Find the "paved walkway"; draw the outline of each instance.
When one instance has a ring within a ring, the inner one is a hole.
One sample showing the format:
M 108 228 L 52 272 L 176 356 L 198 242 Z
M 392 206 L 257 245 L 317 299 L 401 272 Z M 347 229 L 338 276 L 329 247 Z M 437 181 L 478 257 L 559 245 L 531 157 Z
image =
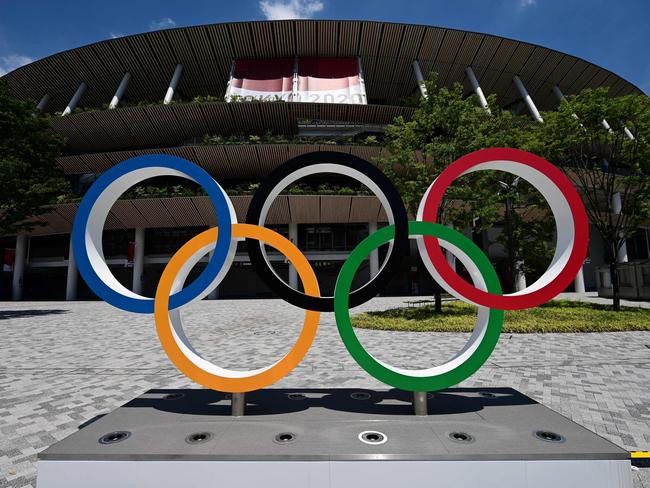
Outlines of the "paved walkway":
M 81 423 L 113 409 L 150 388 L 197 387 L 172 367 L 159 345 L 151 316 L 127 313 L 100 302 L 0 303 L 0 487 L 35 486 L 35 453 L 75 431 Z M 625 332 L 621 333 L 504 335 L 488 363 L 462 386 L 511 386 L 629 450 L 650 450 L 650 332 Z M 200 301 L 183 313 L 192 343 L 209 359 L 229 367 L 259 367 L 278 359 L 299 330 L 303 312 L 279 300 Z M 383 387 L 357 366 L 339 340 L 332 314 L 322 314 L 320 330 L 312 348 L 302 364 L 276 386 L 284 387 Z M 467 334 L 369 331 L 360 330 L 360 340 L 380 359 L 409 368 L 442 362 L 462 345 Z M 377 298 L 356 310 L 377 310 L 404 305 L 405 298 Z M 635 473 L 635 487 L 650 486 L 650 477 L 644 469 Z
M 607 298 L 599 297 L 596 292 L 575 293 L 571 292 L 569 293 L 561 293 L 558 297 L 558 299 L 563 299 L 572 301 L 576 301 L 599 304 L 610 305 L 612 304 L 612 298 Z M 632 300 L 621 299 L 621 306 L 650 309 L 650 301 Z

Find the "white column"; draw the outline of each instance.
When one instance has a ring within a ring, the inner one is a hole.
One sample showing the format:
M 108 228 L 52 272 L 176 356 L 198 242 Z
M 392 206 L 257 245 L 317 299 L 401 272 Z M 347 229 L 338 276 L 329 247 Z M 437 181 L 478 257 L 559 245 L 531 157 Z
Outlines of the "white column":
M 210 292 L 207 297 L 210 300 L 216 300 L 219 296 L 219 287 L 217 286 L 211 291 Z M 209 254 L 209 259 L 212 259 L 213 253 L 214 255 L 214 250 L 211 250 Z
M 370 279 L 372 279 L 378 274 L 379 270 L 379 258 L 378 249 L 376 248 L 371 251 L 369 258 L 369 263 Z M 368 222 L 368 235 L 375 233 L 377 230 L 377 222 Z
M 137 294 L 142 294 L 142 278 L 144 263 L 145 233 L 145 228 L 139 227 L 135 229 L 135 246 L 134 253 L 133 272 L 132 291 Z
M 481 88 L 473 70 L 469 65 L 466 70 L 470 83 L 474 91 L 477 96 L 482 107 L 490 114 L 490 111 L 487 100 Z
M 515 279 L 515 291 L 520 291 L 526 288 L 526 277 L 523 269 L 524 265 L 523 261 L 517 261 L 517 267 Z
M 13 269 L 12 290 L 12 300 L 22 300 L 23 284 L 24 272 L 27 250 L 27 236 L 24 234 L 19 234 L 16 239 L 14 263 Z
M 611 128 L 611 127 L 606 119 L 604 119 L 601 122 L 601 126 L 602 124 L 603 128 L 610 132 L 613 132 Z
M 624 130 L 625 135 L 631 140 L 635 140 L 635 138 L 634 136 L 627 126 L 624 126 L 623 130 Z
M 174 71 L 173 75 L 166 93 L 163 103 L 166 105 L 171 103 L 175 92 L 177 88 L 183 68 L 182 64 L 177 64 Z
M 109 109 L 114 109 L 118 107 L 119 103 L 123 97 L 126 89 L 131 78 L 130 72 L 126 72 L 123 77 L 109 105 Z
M 363 104 L 367 104 L 367 98 L 365 84 L 364 75 L 362 65 L 361 57 L 358 57 L 358 64 L 359 76 L 361 93 L 362 101 Z
M 231 63 L 231 67 L 229 77 L 224 97 L 225 102 L 230 102 L 231 97 L 232 81 L 234 73 L 235 66 L 235 62 L 234 59 Z
M 289 286 L 294 289 L 298 290 L 298 277 L 296 269 L 293 265 L 289 264 Z M 298 246 L 298 227 L 297 223 L 289 223 L 289 239 L 294 245 Z
M 518 76 L 514 76 L 513 80 L 522 98 L 527 106 L 532 118 L 539 122 L 543 122 L 543 119 L 540 114 L 531 97 L 527 91 L 522 81 Z
M 41 99 L 37 105 L 36 108 L 38 111 L 43 111 L 48 103 L 50 99 L 50 98 L 49 94 L 45 94 Z
M 418 60 L 414 60 L 412 64 L 413 66 L 414 72 L 419 89 L 423 98 L 427 98 L 428 96 L 424 78 Z
M 294 57 L 293 75 L 292 84 L 292 89 L 291 102 L 299 102 L 299 89 L 298 91 L 299 74 L 298 57 Z
M 622 211 L 622 202 L 620 192 L 616 192 L 612 197 L 612 213 L 616 215 L 620 214 Z M 627 247 L 624 241 L 619 250 L 616 258 L 618 263 L 628 262 Z
M 553 88 L 553 92 L 558 99 L 558 100 L 561 104 L 566 99 L 560 88 L 556 85 L 554 85 Z M 577 120 L 578 120 L 578 115 L 574 112 L 573 111 L 572 116 L 572 117 Z
M 584 273 L 584 266 L 581 266 L 574 280 L 574 291 L 577 293 L 585 293 L 586 289 L 585 290 Z
M 87 87 L 87 86 L 83 81 L 77 89 L 75 93 L 70 100 L 67 105 L 62 114 L 64 116 L 69 114 L 73 112 L 77 106 L 81 98 Z
M 561 103 L 565 98 L 559 87 L 557 85 L 553 87 L 553 91 L 556 96 L 560 101 Z M 606 119 L 603 119 L 601 122 L 602 127 L 609 132 L 613 132 L 612 128 Z M 623 130 L 625 134 L 630 140 L 636 139 L 627 126 L 623 126 Z M 573 112 L 573 117 L 577 119 L 579 117 Z
M 456 269 L 456 257 L 453 253 L 448 250 L 444 250 L 446 260 L 450 267 L 455 271 Z M 445 225 L 453 230 L 453 225 L 449 224 Z
M 68 258 L 67 268 L 66 283 L 66 301 L 73 301 L 77 299 L 77 292 L 78 274 L 76 262 L 73 252 L 72 237 L 70 235 Z

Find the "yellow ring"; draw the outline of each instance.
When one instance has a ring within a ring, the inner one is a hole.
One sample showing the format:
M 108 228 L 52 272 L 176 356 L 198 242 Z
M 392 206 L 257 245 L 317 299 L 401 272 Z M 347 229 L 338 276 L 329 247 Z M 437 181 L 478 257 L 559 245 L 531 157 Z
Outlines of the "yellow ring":
M 155 296 L 154 316 L 158 335 L 163 349 L 174 365 L 190 379 L 210 389 L 228 392 L 245 392 L 260 389 L 275 383 L 288 374 L 304 358 L 316 335 L 320 313 L 316 311 L 306 310 L 304 324 L 296 342 L 287 355 L 269 368 L 261 372 L 242 377 L 227 377 L 213 374 L 198 366 L 186 356 L 175 341 L 169 316 L 169 299 L 174 281 L 183 264 L 198 251 L 217 240 L 218 230 L 216 227 L 206 230 L 189 241 L 176 252 L 163 271 Z M 232 224 L 232 238 L 253 238 L 266 243 L 272 246 L 287 257 L 291 264 L 295 267 L 302 282 L 305 293 L 314 296 L 321 296 L 315 274 L 307 259 L 296 246 L 283 236 L 267 228 L 249 224 Z

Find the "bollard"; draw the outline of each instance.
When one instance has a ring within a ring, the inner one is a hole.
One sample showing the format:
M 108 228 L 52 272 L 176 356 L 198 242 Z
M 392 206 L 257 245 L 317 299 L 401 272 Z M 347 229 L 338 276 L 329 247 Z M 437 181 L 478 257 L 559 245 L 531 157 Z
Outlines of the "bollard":
M 246 402 L 245 397 L 245 393 L 231 393 L 231 415 L 236 417 L 245 416 L 245 408 Z
M 428 415 L 427 392 L 413 392 L 413 401 L 414 411 L 415 415 L 420 416 L 424 416 Z

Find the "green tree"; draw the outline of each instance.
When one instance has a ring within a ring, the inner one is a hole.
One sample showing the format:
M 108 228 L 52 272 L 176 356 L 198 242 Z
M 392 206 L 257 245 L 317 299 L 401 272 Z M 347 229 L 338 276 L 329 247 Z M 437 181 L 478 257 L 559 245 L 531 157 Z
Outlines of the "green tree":
M 28 219 L 43 213 L 47 205 L 53 203 L 58 196 L 69 191 L 69 186 L 55 160 L 60 153 L 64 141 L 49 131 L 49 121 L 48 117 L 36 111 L 35 104 L 19 100 L 12 96 L 6 83 L 0 82 L 0 182 L 0 235 L 9 235 L 32 229 L 38 225 Z
M 620 311 L 620 295 L 617 256 L 624 242 L 636 233 L 640 225 L 650 218 L 650 99 L 644 95 L 629 95 L 615 98 L 610 97 L 606 88 L 588 89 L 574 96 L 567 97 L 557 110 L 543 113 L 544 123 L 531 126 L 527 133 L 527 144 L 531 150 L 561 167 L 580 190 L 590 222 L 595 226 L 606 245 L 606 258 L 609 264 L 613 291 L 613 308 Z M 614 200 L 618 192 L 622 206 L 620 213 L 616 211 Z M 628 137 L 624 130 L 626 126 L 634 138 Z
M 428 96 L 421 99 L 413 117 L 407 121 L 399 116 L 386 130 L 386 145 L 389 155 L 378 159 L 377 163 L 395 184 L 410 215 L 415 216 L 419 202 L 429 185 L 441 171 L 458 158 L 472 151 L 488 147 L 522 147 L 529 141 L 528 128 L 533 123 L 527 118 L 516 116 L 497 105 L 495 96 L 488 97 L 489 112 L 480 107 L 475 97 L 466 97 L 462 85 L 456 84 L 450 89 L 437 85 L 437 75 L 433 74 L 425 83 Z M 539 194 L 529 185 L 520 182 L 512 174 L 490 171 L 484 171 L 462 176 L 447 191 L 440 210 L 439 221 L 461 228 L 478 223 L 474 230 L 481 231 L 498 222 L 503 222 L 506 231 L 500 238 L 508 256 L 506 270 L 508 277 L 506 289 L 514 287 L 516 273 L 521 271 L 527 251 L 533 256 L 539 256 L 545 242 L 551 237 L 552 229 L 540 218 L 534 226 L 527 225 L 543 203 Z M 436 311 L 441 309 L 438 288 L 436 295 Z

